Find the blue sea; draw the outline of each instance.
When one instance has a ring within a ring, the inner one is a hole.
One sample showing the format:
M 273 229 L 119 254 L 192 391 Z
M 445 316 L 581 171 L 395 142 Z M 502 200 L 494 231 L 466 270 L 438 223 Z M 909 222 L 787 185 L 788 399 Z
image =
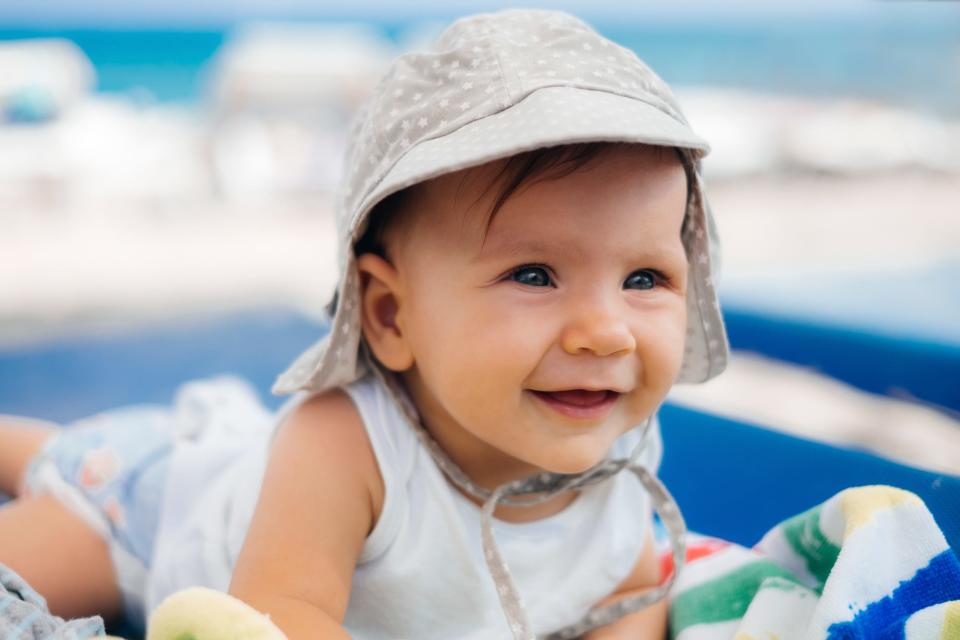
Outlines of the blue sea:
M 714 24 L 661 24 L 656 26 L 592 23 L 606 36 L 634 50 L 671 84 L 710 86 L 817 96 L 848 96 L 870 98 L 940 116 L 960 118 L 960 21 L 920 18 L 913 20 L 863 20 L 847 19 L 790 21 L 770 20 L 739 24 L 728 20 Z M 62 36 L 76 43 L 92 61 L 98 74 L 98 91 L 110 93 L 126 93 L 141 100 L 196 103 L 203 99 L 207 65 L 231 34 L 231 29 L 146 30 L 142 29 L 0 29 L 0 40 Z M 387 38 L 401 43 L 406 32 L 417 25 L 410 21 L 377 24 Z

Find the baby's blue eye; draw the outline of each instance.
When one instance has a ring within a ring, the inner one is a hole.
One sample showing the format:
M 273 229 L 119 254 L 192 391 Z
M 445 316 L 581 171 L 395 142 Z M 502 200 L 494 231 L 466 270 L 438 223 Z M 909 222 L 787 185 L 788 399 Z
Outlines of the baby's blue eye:
M 542 267 L 534 266 L 524 266 L 516 269 L 511 273 L 511 279 L 516 282 L 527 285 L 540 287 L 552 284 L 550 277 L 546 270 Z
M 646 290 L 655 288 L 657 280 L 657 273 L 651 270 L 641 269 L 630 274 L 624 283 L 625 288 Z

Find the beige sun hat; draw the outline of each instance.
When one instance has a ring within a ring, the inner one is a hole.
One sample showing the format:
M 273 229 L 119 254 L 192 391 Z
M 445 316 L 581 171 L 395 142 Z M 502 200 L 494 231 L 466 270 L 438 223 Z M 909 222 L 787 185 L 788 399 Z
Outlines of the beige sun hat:
M 334 300 L 329 333 L 303 353 L 276 380 L 272 392 L 283 395 L 300 390 L 319 391 L 347 384 L 362 376 L 367 368 L 359 354 L 361 338 L 359 277 L 353 247 L 365 229 L 369 212 L 389 194 L 437 176 L 538 148 L 586 141 L 623 141 L 677 147 L 694 176 L 682 238 L 689 258 L 688 317 L 685 352 L 678 382 L 705 382 L 726 368 L 728 344 L 713 282 L 718 246 L 712 214 L 703 190 L 700 159 L 709 152 L 709 145 L 692 131 L 669 88 L 635 53 L 604 38 L 580 19 L 560 11 L 512 9 L 460 18 L 443 31 L 427 52 L 399 55 L 354 118 L 345 160 L 343 182 L 336 199 L 340 279 Z

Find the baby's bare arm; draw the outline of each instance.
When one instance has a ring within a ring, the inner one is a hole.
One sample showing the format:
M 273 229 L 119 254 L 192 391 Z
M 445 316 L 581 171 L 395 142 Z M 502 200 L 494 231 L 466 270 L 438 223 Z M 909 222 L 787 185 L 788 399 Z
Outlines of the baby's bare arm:
M 668 605 L 666 599 L 633 614 L 628 615 L 609 625 L 597 629 L 585 635 L 585 640 L 662 640 L 666 638 Z M 632 572 L 619 586 L 615 592 L 603 600 L 598 604 L 607 604 L 629 595 L 634 595 L 659 584 L 660 574 L 659 563 L 650 527 L 643 550 Z
M 269 616 L 291 640 L 303 638 L 348 638 L 341 625 L 347 606 L 356 560 L 382 506 L 383 489 L 376 461 L 360 419 L 348 397 L 338 391 L 313 398 L 294 411 L 275 435 L 259 500 L 230 585 L 230 593 Z

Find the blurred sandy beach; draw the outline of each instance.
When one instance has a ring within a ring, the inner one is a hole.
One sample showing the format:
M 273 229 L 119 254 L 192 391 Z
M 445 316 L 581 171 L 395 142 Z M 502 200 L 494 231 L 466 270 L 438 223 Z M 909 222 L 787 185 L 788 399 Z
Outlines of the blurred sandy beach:
M 267 307 L 293 307 L 318 317 L 336 282 L 336 263 L 332 203 L 348 116 L 390 53 L 353 32 L 360 45 L 312 51 L 285 82 L 270 71 L 290 66 L 292 48 L 274 47 L 257 31 L 220 60 L 211 95 L 200 109 L 93 93 L 92 69 L 81 61 L 65 96 L 19 96 L 17 105 L 29 115 L 57 101 L 54 117 L 0 124 L 0 249 L 4 275 L 0 280 L 0 346 L 39 343 L 51 337 L 97 333 L 200 314 Z M 960 120 L 866 99 L 838 99 L 681 85 L 677 93 L 695 129 L 714 145 L 705 164 L 708 190 L 724 244 L 720 292 L 739 293 L 784 274 L 808 276 L 810 289 L 851 274 L 882 281 L 894 274 L 959 263 L 960 250 Z M 956 415 L 906 401 L 870 395 L 811 371 L 737 352 L 727 373 L 707 386 L 676 389 L 672 399 L 826 441 L 861 447 L 912 464 L 960 474 L 960 421 Z M 958 303 L 960 286 L 947 293 Z M 884 304 L 896 306 L 896 290 Z

